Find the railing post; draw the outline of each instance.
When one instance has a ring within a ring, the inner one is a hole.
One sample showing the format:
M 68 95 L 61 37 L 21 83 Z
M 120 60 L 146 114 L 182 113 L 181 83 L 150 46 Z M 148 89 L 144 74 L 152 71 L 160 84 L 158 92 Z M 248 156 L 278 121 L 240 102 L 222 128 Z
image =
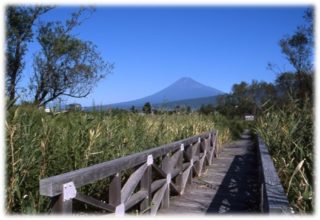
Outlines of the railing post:
M 182 144 L 181 143 L 180 148 L 181 153 L 179 159 L 177 163 L 177 168 L 179 168 L 179 173 L 175 179 L 175 181 L 176 185 L 179 187 L 179 191 L 181 195 L 183 191 L 183 166 L 184 150 L 184 144 Z
M 172 174 L 168 173 L 166 178 L 167 182 L 166 181 L 167 187 L 164 194 L 162 201 L 162 203 L 161 207 L 164 208 L 168 208 L 170 205 L 170 187 L 171 179 L 171 175 Z
M 193 146 L 194 150 L 193 148 L 194 153 L 193 155 L 197 158 L 198 158 L 197 162 L 196 160 L 194 166 L 196 173 L 195 171 L 196 175 L 196 176 L 200 176 L 201 175 L 200 171 L 201 173 L 200 166 L 200 159 L 201 145 L 202 143 L 201 138 L 198 138 L 198 142 Z
M 109 204 L 115 207 L 115 208 L 121 204 L 121 175 L 120 173 L 116 173 L 111 182 L 109 188 Z
M 193 155 L 194 155 L 193 150 L 193 145 L 190 145 L 187 150 L 186 153 L 188 157 L 190 162 L 190 166 L 191 168 L 189 174 L 187 178 L 187 184 L 192 184 L 193 170 L 194 166 L 193 168 L 194 164 Z
M 213 132 L 210 132 L 209 137 L 210 135 L 208 150 L 210 151 L 209 156 L 209 160 L 208 158 L 209 163 L 209 167 L 212 163 L 213 161 L 214 148 L 215 148 L 213 141 L 213 137 L 214 138 Z
M 69 182 L 62 185 L 62 194 L 53 198 L 54 201 L 55 199 L 52 209 L 52 213 L 72 213 L 72 205 L 73 199 L 76 195 L 77 192 L 76 191 L 75 186 L 73 182 Z
M 220 151 L 218 144 L 218 131 L 216 131 L 214 136 L 215 136 L 213 141 L 212 139 L 214 150 L 213 154 L 214 154 L 212 158 L 212 163 L 215 156 L 215 158 L 219 157 Z
M 150 212 L 152 196 L 151 192 L 152 176 L 152 169 L 153 159 L 152 155 L 149 155 L 147 159 L 147 163 L 148 165 L 147 169 L 144 174 L 141 180 L 141 190 L 143 190 L 147 191 L 148 194 L 146 198 L 141 202 L 140 207 L 140 211 L 144 213 L 148 210 L 149 210 L 148 213 Z
M 72 200 L 67 201 L 63 201 L 63 195 L 61 195 L 53 198 L 54 202 L 54 205 L 52 207 L 51 212 L 55 214 L 59 214 L 72 213 Z

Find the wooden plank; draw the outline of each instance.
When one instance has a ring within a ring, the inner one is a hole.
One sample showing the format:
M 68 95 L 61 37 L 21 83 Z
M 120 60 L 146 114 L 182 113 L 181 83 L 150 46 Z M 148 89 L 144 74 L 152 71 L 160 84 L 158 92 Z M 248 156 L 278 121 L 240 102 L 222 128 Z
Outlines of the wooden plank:
M 110 212 L 114 212 L 115 211 L 115 207 L 111 205 L 98 200 L 89 196 L 83 195 L 79 193 L 77 193 L 76 197 L 74 199 L 76 200 L 90 205 L 101 209 L 106 210 Z
M 166 170 L 168 170 L 168 167 L 170 159 L 170 155 L 168 154 L 166 154 L 163 158 L 161 162 L 161 166 L 160 166 L 162 170 L 166 173 L 167 173 Z
M 167 209 L 161 210 L 160 208 L 159 213 L 159 214 L 163 215 L 167 215 L 167 214 L 171 215 L 175 215 L 175 214 L 179 215 L 184 215 L 189 213 L 191 214 L 195 214 L 204 215 L 205 213 L 205 212 L 196 208 L 189 207 L 189 208 L 184 207 L 176 205 L 172 205 Z M 178 216 L 180 217 L 182 216 Z
M 154 181 L 151 185 L 151 191 L 152 193 L 156 191 L 157 190 L 166 183 L 166 179 L 162 179 Z
M 178 141 L 165 145 L 138 153 L 123 157 L 110 161 L 105 162 L 88 167 L 77 170 L 54 176 L 40 180 L 40 195 L 52 197 L 58 195 L 62 193 L 61 185 L 68 182 L 74 182 L 76 188 L 80 187 L 107 177 L 126 169 L 131 168 L 143 163 L 147 160 L 147 156 L 152 154 L 154 159 L 173 151 L 180 149 L 181 144 L 188 145 L 197 142 L 198 138 L 205 137 L 209 136 L 209 131 L 200 135 L 195 136 Z
M 139 183 L 146 170 L 148 166 L 145 162 L 142 166 L 133 173 L 132 173 L 123 187 L 121 191 L 121 203 L 125 203 L 129 198 L 134 191 L 134 190 Z
M 186 154 L 188 160 L 189 160 L 191 168 L 188 172 L 187 180 L 187 184 L 192 184 L 193 171 L 194 165 L 194 161 L 195 163 L 194 159 L 195 155 L 194 156 L 195 151 L 193 150 L 196 149 L 192 146 L 191 146 L 187 149 Z
M 51 212 L 57 214 L 68 214 L 72 213 L 72 199 L 65 201 L 63 201 L 63 195 L 62 195 L 55 197 L 53 203 L 54 203 L 52 207 Z
M 190 172 L 192 169 L 192 168 L 190 165 L 181 175 L 179 178 L 178 185 L 179 183 L 180 193 L 181 194 L 183 194 L 188 180 L 190 173 Z
M 167 187 L 167 183 L 165 183 L 155 194 L 152 200 L 151 215 L 155 215 L 157 212 L 159 208 L 163 197 L 166 190 L 168 186 Z
M 110 184 L 109 189 L 109 203 L 110 205 L 115 207 L 119 205 L 121 202 L 121 178 L 120 173 L 116 173 L 116 174 L 113 178 Z
M 141 190 L 131 196 L 125 203 L 125 209 L 126 211 L 132 207 L 137 204 L 148 196 L 148 192 L 145 190 Z M 147 205 L 143 210 L 147 209 L 148 207 Z
M 180 201 L 174 201 L 173 200 L 172 205 L 183 207 L 186 209 L 188 209 L 193 208 L 203 212 L 208 208 L 209 204 L 199 203 L 200 202 L 195 203 L 191 201 L 191 202 L 179 200 Z
M 154 169 L 155 173 L 157 173 L 160 178 L 166 178 L 166 173 L 160 168 L 155 164 L 152 164 L 152 168 Z
M 202 154 L 202 157 L 199 162 L 199 165 L 198 170 L 199 176 L 201 176 L 203 171 L 204 165 L 206 155 L 206 151 L 203 156 Z
M 165 173 L 172 173 L 173 170 L 177 164 L 179 160 L 180 156 L 183 153 L 179 150 L 173 154 L 167 162 L 167 166 L 166 164 L 165 169 L 163 169 Z
M 180 195 L 180 192 L 177 186 L 172 182 L 171 181 L 170 185 L 172 192 L 177 195 Z
M 141 180 L 141 190 L 143 190 L 147 192 L 147 194 L 145 198 L 141 204 L 140 205 L 140 211 L 143 212 L 149 208 L 150 208 L 151 204 L 152 192 L 151 193 L 152 175 L 152 166 L 148 166 L 147 170 L 146 171 Z
M 271 213 L 291 213 L 289 203 L 278 175 L 275 168 L 271 157 L 263 140 L 258 136 L 258 151 L 257 151 L 261 166 L 261 170 L 260 171 L 262 175 L 262 184 L 263 190 L 261 190 L 263 193 L 263 199 L 261 202 L 263 205 L 263 211 Z
M 161 208 L 168 208 L 170 205 L 170 184 L 166 183 L 167 185 L 166 189 L 163 195 L 161 204 Z

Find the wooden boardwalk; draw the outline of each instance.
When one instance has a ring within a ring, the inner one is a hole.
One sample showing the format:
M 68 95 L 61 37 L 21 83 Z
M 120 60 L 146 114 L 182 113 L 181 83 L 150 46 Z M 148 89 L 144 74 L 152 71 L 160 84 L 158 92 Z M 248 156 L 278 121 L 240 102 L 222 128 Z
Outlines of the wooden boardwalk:
M 255 147 L 250 139 L 249 135 L 243 134 L 240 140 L 235 141 L 225 146 L 219 157 L 214 159 L 213 163 L 202 176 L 194 179 L 192 184 L 188 186 L 185 192 L 182 196 L 170 197 L 170 207 L 158 210 L 158 214 L 184 214 L 188 213 L 193 214 L 228 213 L 249 213 L 259 212 L 258 173 L 258 165 Z
M 212 130 L 205 133 L 116 159 L 43 179 L 41 179 L 39 185 L 40 195 L 50 197 L 52 202 L 49 212 L 56 213 L 70 213 L 77 212 L 77 207 L 72 203 L 86 204 L 97 209 L 101 209 L 103 213 L 114 213 L 119 216 L 129 213 L 158 214 L 199 214 L 222 213 L 292 213 L 283 188 L 264 141 L 257 135 L 255 145 L 251 139 L 248 131 L 244 132 L 240 139 L 228 144 L 222 150 L 217 144 L 218 131 Z M 107 199 L 96 198 L 81 193 L 76 189 L 103 179 L 106 179 Z

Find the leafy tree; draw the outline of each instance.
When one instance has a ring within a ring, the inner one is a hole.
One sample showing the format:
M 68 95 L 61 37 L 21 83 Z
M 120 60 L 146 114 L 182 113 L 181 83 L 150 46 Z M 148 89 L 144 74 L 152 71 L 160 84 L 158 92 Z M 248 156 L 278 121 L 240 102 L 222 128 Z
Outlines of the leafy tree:
M 82 109 L 82 108 L 81 104 L 75 103 L 71 103 L 73 104 L 69 104 L 67 107 L 68 111 L 81 111 Z
M 137 111 L 134 105 L 132 106 L 131 106 L 130 110 L 132 113 L 136 113 Z
M 151 106 L 150 102 L 146 102 L 148 103 L 145 103 L 142 109 L 142 111 L 146 114 L 151 114 L 152 110 L 152 106 Z
M 313 33 L 313 9 L 309 8 L 305 13 L 304 17 L 308 24 L 303 26 L 299 26 L 296 32 L 292 35 L 284 38 L 280 40 L 280 45 L 282 52 L 286 57 L 290 63 L 295 69 L 297 76 L 298 90 L 298 94 L 299 98 L 303 99 L 309 96 L 312 92 L 312 84 L 310 87 L 310 80 L 312 77 L 306 75 L 312 73 L 313 69 L 313 60 L 312 62 L 314 46 Z
M 34 75 L 31 81 L 30 87 L 34 94 L 34 103 L 41 106 L 62 96 L 67 96 L 77 98 L 86 97 L 91 91 L 95 84 L 107 74 L 111 72 L 113 65 L 106 62 L 102 59 L 101 55 L 97 52 L 96 47 L 92 42 L 82 40 L 78 38 L 71 33 L 74 28 L 82 23 L 80 16 L 87 10 L 82 8 L 77 13 L 73 13 L 70 19 L 64 24 L 60 22 L 49 22 L 41 24 L 38 33 L 37 39 L 41 47 L 41 51 L 35 55 L 34 62 Z
M 262 109 L 265 105 L 265 103 L 271 100 L 273 101 L 277 93 L 275 86 L 272 83 L 260 82 L 253 80 L 251 84 L 244 82 L 239 83 L 241 84 L 234 84 L 232 88 L 232 92 L 230 94 L 219 96 L 217 100 L 216 110 L 222 114 L 231 117 L 241 117 L 246 114 L 258 114 Z
M 6 92 L 9 99 L 12 103 L 15 101 L 16 97 L 17 84 L 21 78 L 21 74 L 25 64 L 23 60 L 25 55 L 27 51 L 27 44 L 33 40 L 33 32 L 32 28 L 35 22 L 39 16 L 45 13 L 53 7 L 24 7 L 10 6 L 6 8 Z
M 202 114 L 208 115 L 209 114 L 214 112 L 214 108 L 213 105 L 209 104 L 208 105 L 204 105 L 202 104 L 199 110 L 199 113 Z
M 190 106 L 187 106 L 186 109 L 186 113 L 189 113 L 187 114 L 191 113 L 192 110 Z
M 298 88 L 298 87 L 295 74 L 291 72 L 284 72 L 280 74 L 277 77 L 275 82 L 281 95 L 286 96 L 289 94 L 292 95 L 295 93 Z

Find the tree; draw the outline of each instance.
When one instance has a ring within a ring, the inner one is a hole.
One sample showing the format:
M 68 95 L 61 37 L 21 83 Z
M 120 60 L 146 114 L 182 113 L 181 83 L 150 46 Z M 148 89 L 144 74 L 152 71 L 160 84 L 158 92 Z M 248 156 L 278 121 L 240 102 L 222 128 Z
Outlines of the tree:
M 130 110 L 132 113 L 136 113 L 137 111 L 134 105 L 132 105 L 130 109 Z
M 144 104 L 142 111 L 146 114 L 151 114 L 152 110 L 152 108 L 150 102 L 148 102 Z
M 298 89 L 298 97 L 302 99 L 306 98 L 312 94 L 312 84 L 310 80 L 312 80 L 312 76 L 307 75 L 313 72 L 313 60 L 312 62 L 314 48 L 313 31 L 313 20 L 314 18 L 313 9 L 309 8 L 305 13 L 304 17 L 307 22 L 307 26 L 299 26 L 296 32 L 292 36 L 288 36 L 280 40 L 280 45 L 282 52 L 286 57 L 290 63 L 295 69 L 297 77 Z
M 190 106 L 188 105 L 186 108 L 186 113 L 188 113 L 188 114 L 192 112 L 192 110 Z
M 102 59 L 101 55 L 97 52 L 96 47 L 92 42 L 82 40 L 71 34 L 73 29 L 81 24 L 80 17 L 86 9 L 81 8 L 77 13 L 73 13 L 71 17 L 64 25 L 60 22 L 49 22 L 41 24 L 39 28 L 37 39 L 41 47 L 41 51 L 35 55 L 34 62 L 34 75 L 31 81 L 30 87 L 34 94 L 34 103 L 41 106 L 61 96 L 67 96 L 75 98 L 79 98 L 86 97 L 91 91 L 95 84 L 113 70 L 113 65 L 106 62 Z
M 16 96 L 17 84 L 21 78 L 21 74 L 25 64 L 23 60 L 25 55 L 27 51 L 27 44 L 33 40 L 33 33 L 32 28 L 37 18 L 41 15 L 45 13 L 53 7 L 23 7 L 9 6 L 6 10 L 6 75 L 6 92 L 8 97 L 11 102 L 15 102 Z
M 297 73 L 297 74 L 301 74 L 302 72 L 306 72 L 310 71 L 311 67 L 310 58 L 311 54 L 310 43 L 308 38 L 303 30 L 298 30 L 295 34 L 291 35 L 293 36 L 286 37 L 280 40 L 280 44 L 282 51 L 282 53 L 286 55 L 287 58 L 290 63 L 295 69 Z
M 212 104 L 208 104 L 206 105 L 202 104 L 199 110 L 199 113 L 202 114 L 209 115 L 209 114 L 214 112 L 214 108 Z

